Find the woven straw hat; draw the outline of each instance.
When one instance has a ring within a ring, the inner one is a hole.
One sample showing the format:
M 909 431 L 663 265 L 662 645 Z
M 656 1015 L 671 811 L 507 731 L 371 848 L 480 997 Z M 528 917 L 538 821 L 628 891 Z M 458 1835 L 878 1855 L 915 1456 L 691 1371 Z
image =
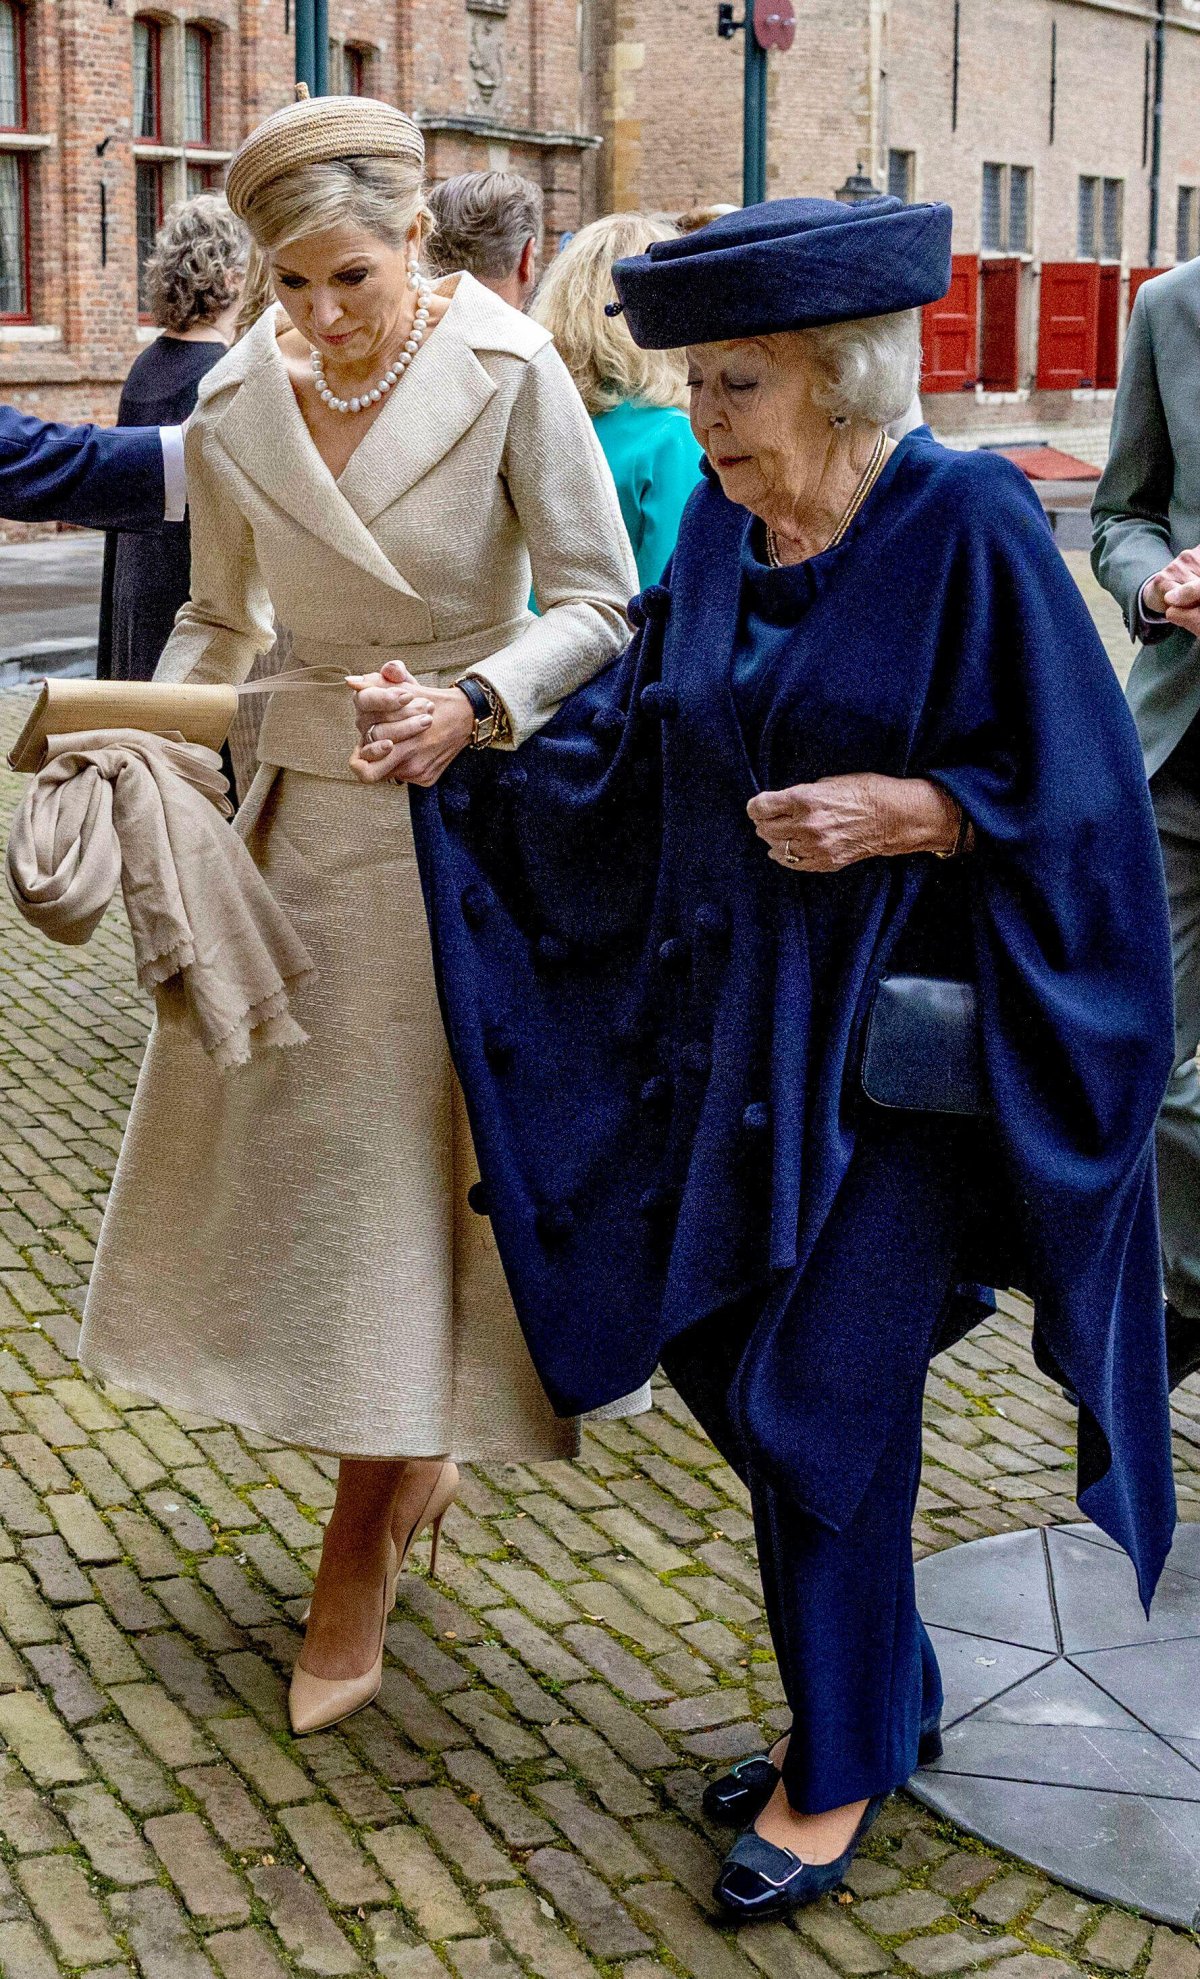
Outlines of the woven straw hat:
M 374 156 L 408 158 L 420 169 L 424 167 L 425 149 L 420 128 L 404 112 L 380 100 L 359 96 L 308 98 L 307 94 L 271 115 L 244 140 L 230 164 L 225 187 L 228 204 L 243 219 L 250 204 L 268 183 L 298 167 L 353 157 Z

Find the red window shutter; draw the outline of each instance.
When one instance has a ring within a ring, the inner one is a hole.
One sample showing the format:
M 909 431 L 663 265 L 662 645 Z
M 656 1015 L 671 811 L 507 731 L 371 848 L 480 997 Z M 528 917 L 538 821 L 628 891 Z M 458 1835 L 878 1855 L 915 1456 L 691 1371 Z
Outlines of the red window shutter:
M 1037 383 L 1038 390 L 1068 390 L 1095 384 L 1099 309 L 1100 263 L 1089 261 L 1042 264 Z
M 983 388 L 998 391 L 1016 391 L 1019 384 L 1019 312 L 1021 261 L 1014 259 L 984 259 L 981 270 L 980 311 L 981 320 L 979 377 Z
M 1121 288 L 1121 269 L 1115 264 L 1101 265 L 1098 304 L 1097 349 L 1095 379 L 1098 388 L 1116 388 L 1119 363 L 1119 327 Z
M 923 309 L 923 352 L 922 391 L 927 392 L 957 391 L 974 384 L 978 374 L 978 321 L 979 257 L 971 255 L 954 255 L 952 261 L 951 284 L 945 297 Z
M 1128 283 L 1128 299 L 1130 312 L 1133 304 L 1139 289 L 1145 282 L 1166 271 L 1155 268 L 1142 267 L 1130 269 Z

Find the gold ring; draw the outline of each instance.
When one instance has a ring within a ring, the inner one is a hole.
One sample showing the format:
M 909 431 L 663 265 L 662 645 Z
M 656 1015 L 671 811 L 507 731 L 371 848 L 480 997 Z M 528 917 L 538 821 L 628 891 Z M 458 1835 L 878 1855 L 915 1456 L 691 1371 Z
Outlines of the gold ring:
M 376 724 L 372 723 L 367 732 L 366 740 L 368 744 L 374 744 L 377 739 L 375 733 Z
M 788 865 L 795 866 L 798 862 L 792 852 L 792 841 L 790 837 L 785 841 L 784 852 L 784 860 Z

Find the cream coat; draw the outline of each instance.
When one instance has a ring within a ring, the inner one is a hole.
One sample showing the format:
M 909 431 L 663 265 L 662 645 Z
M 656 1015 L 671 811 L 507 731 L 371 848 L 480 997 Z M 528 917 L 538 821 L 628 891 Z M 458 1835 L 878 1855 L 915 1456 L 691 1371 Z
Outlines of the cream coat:
M 160 1399 L 343 1455 L 539 1456 L 572 1449 L 575 1426 L 554 1421 L 521 1338 L 486 1222 L 465 1207 L 475 1159 L 442 1034 L 404 787 L 358 785 L 347 768 L 355 733 L 344 673 L 375 669 L 394 654 L 421 678 L 446 686 L 468 669 L 494 684 L 520 743 L 621 648 L 636 574 L 611 478 L 583 407 L 545 332 L 461 275 L 447 312 L 336 483 L 313 446 L 279 355 L 273 312 L 206 377 L 187 439 L 193 551 L 192 598 L 180 613 L 157 677 L 242 682 L 274 637 L 275 615 L 292 630 L 291 668 L 307 668 L 312 688 L 271 700 L 260 732 L 260 769 L 237 824 L 318 968 L 294 1009 L 311 1042 L 219 1079 L 168 1012 L 153 1034 L 113 1187 L 85 1313 L 82 1356 L 100 1374 Z M 532 581 L 542 616 L 527 608 Z

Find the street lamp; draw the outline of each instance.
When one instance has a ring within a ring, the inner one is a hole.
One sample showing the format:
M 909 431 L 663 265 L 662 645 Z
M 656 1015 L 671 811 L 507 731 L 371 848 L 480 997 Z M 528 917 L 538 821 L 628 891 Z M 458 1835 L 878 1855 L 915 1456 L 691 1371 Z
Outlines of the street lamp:
M 855 172 L 848 175 L 844 183 L 834 194 L 835 200 L 848 205 L 856 205 L 881 197 L 880 192 L 868 175 L 864 173 L 862 161 L 858 160 Z
M 735 18 L 733 4 L 718 5 L 717 36 L 728 41 L 739 31 L 745 31 L 743 204 L 747 206 L 765 201 L 767 194 L 767 72 L 768 50 L 788 51 L 794 43 L 797 22 L 792 0 L 744 0 L 746 10 L 741 20 Z

